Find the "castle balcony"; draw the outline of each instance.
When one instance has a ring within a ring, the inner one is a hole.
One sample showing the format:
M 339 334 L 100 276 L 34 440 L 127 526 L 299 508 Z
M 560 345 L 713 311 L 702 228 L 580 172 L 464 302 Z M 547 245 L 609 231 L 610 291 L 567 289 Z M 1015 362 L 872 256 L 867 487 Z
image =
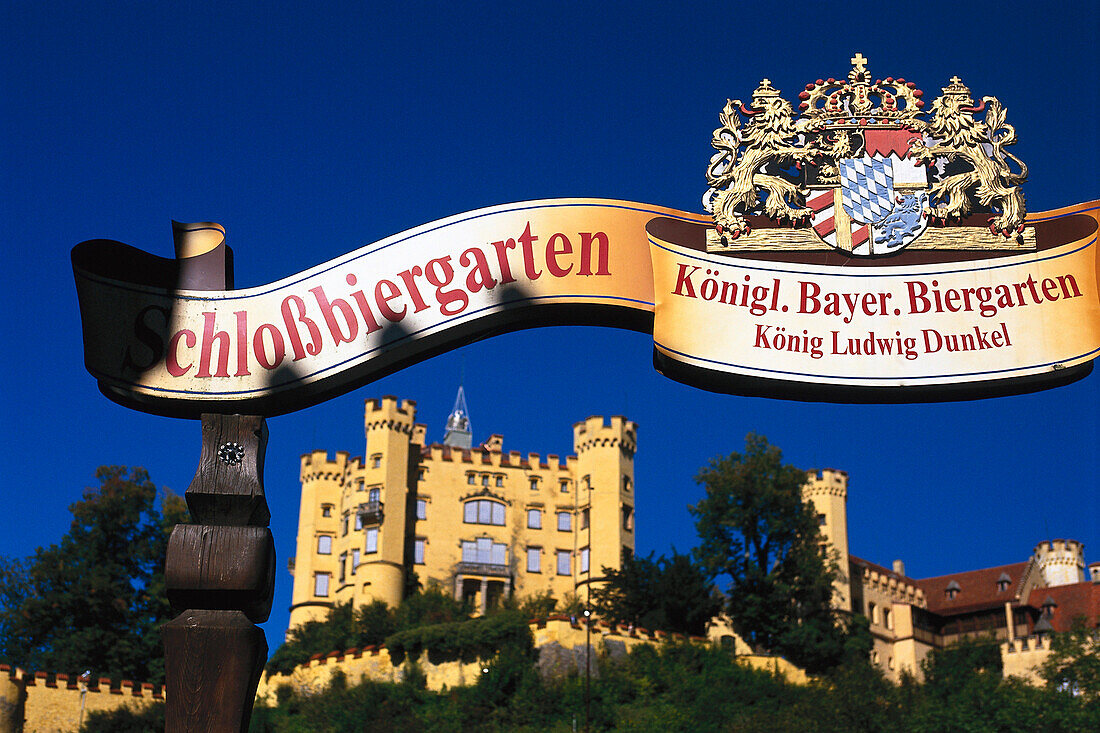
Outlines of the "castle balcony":
M 457 571 L 460 575 L 469 576 L 510 577 L 511 571 L 508 565 L 504 564 L 483 563 L 477 562 L 459 562 Z
M 377 500 L 374 500 L 358 504 L 357 512 L 363 526 L 377 525 L 382 523 L 384 516 L 384 503 Z

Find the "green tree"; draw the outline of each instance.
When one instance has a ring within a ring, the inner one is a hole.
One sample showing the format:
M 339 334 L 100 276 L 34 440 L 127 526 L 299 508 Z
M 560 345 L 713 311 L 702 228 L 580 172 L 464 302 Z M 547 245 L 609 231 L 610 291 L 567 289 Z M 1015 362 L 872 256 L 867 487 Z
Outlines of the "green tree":
M 836 564 L 823 547 L 816 516 L 801 495 L 807 472 L 782 462 L 782 452 L 754 432 L 747 435 L 745 452 L 713 459 L 695 479 L 705 488 L 705 497 L 690 508 L 701 542 L 695 553 L 710 576 L 729 578 L 726 608 L 734 629 L 755 650 L 779 653 L 811 672 L 820 672 L 841 662 L 851 652 L 850 635 L 859 633 L 869 651 L 870 638 L 862 626 L 845 622 L 831 606 Z
M 673 549 L 671 557 L 662 556 L 654 561 L 652 552 L 648 557 L 625 556 L 620 569 L 604 567 L 605 583 L 593 591 L 594 604 L 599 615 L 610 623 L 633 624 L 647 628 L 701 635 L 705 633 L 707 622 L 722 610 L 722 599 L 715 591 L 705 571 L 693 562 L 689 555 L 681 554 Z
M 164 674 L 160 625 L 172 616 L 165 594 L 164 566 L 168 537 L 175 522 L 186 521 L 187 511 L 182 498 L 166 493 L 158 511 L 158 490 L 143 468 L 101 467 L 95 472 L 100 485 L 85 489 L 81 500 L 69 506 L 74 517 L 69 530 L 57 544 L 38 548 L 33 555 L 22 560 L 0 559 L 0 653 L 6 661 L 33 669 L 75 672 L 90 669 L 97 675 L 161 682 Z
M 1071 630 L 1053 635 L 1051 642 L 1051 652 L 1039 671 L 1049 687 L 1100 702 L 1100 628 L 1089 625 L 1086 617 L 1081 616 L 1073 619 Z

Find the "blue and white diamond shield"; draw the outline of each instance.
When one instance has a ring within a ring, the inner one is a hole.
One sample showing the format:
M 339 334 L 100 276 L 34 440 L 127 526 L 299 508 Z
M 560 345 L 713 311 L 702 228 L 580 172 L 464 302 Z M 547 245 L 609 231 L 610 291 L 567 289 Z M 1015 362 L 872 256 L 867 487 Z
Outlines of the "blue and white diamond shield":
M 889 157 L 866 155 L 860 158 L 840 159 L 839 163 L 841 190 L 841 204 L 844 210 L 854 221 L 870 225 L 872 235 L 861 245 L 853 248 L 852 253 L 859 255 L 880 255 L 895 252 L 917 238 L 927 227 L 927 219 L 921 214 L 927 203 L 927 191 L 894 192 L 894 161 Z

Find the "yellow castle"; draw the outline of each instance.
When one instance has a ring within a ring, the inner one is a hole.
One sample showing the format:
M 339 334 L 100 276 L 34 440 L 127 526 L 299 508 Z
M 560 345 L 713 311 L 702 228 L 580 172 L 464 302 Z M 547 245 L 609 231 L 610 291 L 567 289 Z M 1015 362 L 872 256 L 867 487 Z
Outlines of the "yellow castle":
M 333 459 L 323 450 L 301 456 L 301 496 L 296 558 L 290 562 L 294 578 L 290 627 L 324 617 L 335 603 L 352 601 L 356 606 L 379 599 L 392 606 L 400 602 L 412 571 L 422 585 L 439 585 L 483 611 L 504 596 L 549 593 L 559 600 L 573 594 L 585 602 L 603 567 L 620 568 L 623 555 L 634 551 L 634 458 L 637 442 L 637 425 L 623 417 L 590 417 L 573 425 L 574 454 L 563 461 L 557 456 L 503 451 L 503 436 L 497 435 L 474 447 L 465 395 L 460 387 L 442 443 L 426 443 L 426 427 L 416 422 L 416 402 L 389 396 L 365 401 L 366 460 L 338 451 Z

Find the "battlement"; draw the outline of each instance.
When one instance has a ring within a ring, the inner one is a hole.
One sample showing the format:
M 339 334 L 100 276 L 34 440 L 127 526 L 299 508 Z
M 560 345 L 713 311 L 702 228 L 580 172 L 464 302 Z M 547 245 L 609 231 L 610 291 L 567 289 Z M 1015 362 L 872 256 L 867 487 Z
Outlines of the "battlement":
M 527 470 L 548 470 L 552 469 L 563 470 L 566 466 L 557 454 L 549 454 L 544 458 L 538 453 L 528 453 L 525 458 L 519 451 L 511 451 L 506 454 L 499 451 L 493 451 L 487 448 L 471 449 L 463 449 L 436 443 L 426 447 L 421 454 L 424 460 L 435 462 L 461 462 L 484 466 L 508 468 L 521 468 Z M 576 460 L 571 455 L 566 461 Z
M 328 452 L 324 450 L 315 450 L 301 456 L 300 478 L 302 482 L 317 480 L 345 480 L 349 473 L 362 468 L 362 457 L 349 458 L 350 454 L 346 451 L 336 451 L 334 458 L 329 458 Z
M 807 481 L 803 488 L 803 497 L 825 495 L 839 496 L 846 499 L 848 475 L 846 471 L 831 469 L 821 469 L 807 471 Z
M 637 448 L 637 424 L 622 416 L 611 416 L 609 425 L 603 416 L 590 416 L 585 421 L 574 423 L 574 449 L 578 456 L 593 448 L 618 446 L 629 456 L 633 456 Z
M 388 394 L 379 400 L 372 398 L 365 399 L 365 432 L 369 433 L 373 430 L 393 430 L 411 436 L 418 430 L 415 422 L 416 412 L 416 400 L 406 399 L 399 402 L 397 397 Z
M 1051 554 L 1083 556 L 1083 544 L 1075 540 L 1057 539 L 1050 541 L 1041 541 L 1036 547 L 1034 552 L 1036 557 L 1039 558 Z
M 1091 582 L 1096 583 L 1100 583 L 1100 562 L 1094 562 L 1089 564 L 1088 569 Z

